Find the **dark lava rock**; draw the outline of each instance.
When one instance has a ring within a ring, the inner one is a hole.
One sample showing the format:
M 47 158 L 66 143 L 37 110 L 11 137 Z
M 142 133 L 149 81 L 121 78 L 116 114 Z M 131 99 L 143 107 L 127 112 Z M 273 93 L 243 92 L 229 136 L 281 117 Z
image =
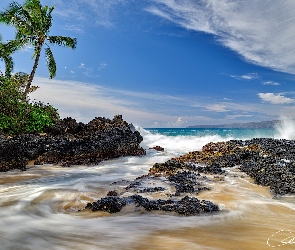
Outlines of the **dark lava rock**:
M 295 193 L 295 141 L 293 140 L 276 139 L 268 138 L 252 138 L 254 139 L 244 141 L 234 140 L 226 142 L 210 143 L 204 146 L 201 152 L 199 151 L 192 152 L 174 159 L 174 161 L 178 161 L 181 166 L 185 166 L 186 163 L 196 163 L 201 165 L 192 165 L 188 169 L 202 173 L 224 174 L 223 168 L 227 167 L 239 166 L 241 170 L 253 178 L 258 185 L 269 186 L 271 191 L 275 194 L 280 194 Z
M 45 134 L 24 134 L 13 137 L 0 136 L 0 171 L 7 171 L 11 169 L 16 169 L 25 170 L 29 160 L 35 160 L 35 164 L 57 164 L 65 166 L 76 165 L 90 165 L 97 164 L 101 161 L 124 156 L 136 156 L 145 155 L 145 150 L 139 146 L 143 139 L 139 132 L 135 130 L 133 125 L 128 123 L 122 119 L 122 116 L 118 115 L 111 120 L 106 118 L 97 117 L 87 124 L 77 123 L 75 119 L 70 118 L 66 118 L 58 122 L 53 126 L 46 129 Z
M 169 176 L 178 172 L 179 170 L 186 169 L 186 164 L 182 162 L 175 160 L 170 160 L 164 163 L 155 163 L 151 169 L 149 170 L 149 174 L 152 175 L 162 174 L 168 176 Z
M 164 148 L 160 146 L 155 146 L 148 149 L 153 149 L 157 151 L 164 151 Z
M 132 188 L 135 188 L 141 185 L 142 184 L 138 181 L 134 181 L 132 182 L 124 189 L 128 190 Z
M 116 190 L 111 190 L 113 191 L 109 191 L 107 194 L 107 196 L 118 196 L 118 194 Z
M 105 211 L 111 213 L 119 212 L 122 208 L 128 204 L 134 204 L 138 207 L 144 207 L 147 211 L 158 210 L 169 212 L 175 212 L 182 215 L 188 216 L 192 215 L 196 215 L 204 213 L 210 213 L 219 211 L 219 207 L 211 202 L 210 201 L 200 200 L 194 197 L 190 197 L 186 196 L 179 201 L 167 200 L 157 199 L 159 200 L 150 200 L 139 195 L 135 195 L 124 198 L 114 197 L 107 197 L 92 203 L 88 203 L 85 209 L 89 209 L 93 211 Z
M 169 176 L 168 179 L 169 181 L 174 183 L 176 190 L 175 196 L 180 196 L 182 192 L 183 193 L 193 193 L 196 191 L 194 187 L 196 184 L 198 186 L 196 173 L 188 171 L 184 171 L 182 172 L 178 172 L 177 174 Z
M 145 188 L 138 191 L 140 193 L 152 193 L 156 192 L 165 191 L 165 188 L 161 187 L 153 187 L 151 188 Z
M 99 200 L 96 202 L 86 204 L 88 205 L 84 208 L 94 211 L 103 211 L 111 213 L 116 213 L 121 211 L 121 210 L 127 203 L 126 199 L 112 196 L 113 197 L 106 197 Z

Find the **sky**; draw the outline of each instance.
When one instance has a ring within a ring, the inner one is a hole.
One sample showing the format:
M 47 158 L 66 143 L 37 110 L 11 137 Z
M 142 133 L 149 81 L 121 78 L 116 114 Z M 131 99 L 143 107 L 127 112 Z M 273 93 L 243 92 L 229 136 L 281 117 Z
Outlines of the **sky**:
M 31 94 L 31 98 L 49 103 L 58 109 L 62 118 L 70 116 L 79 121 L 88 122 L 95 117 L 113 118 L 116 114 L 121 114 L 126 121 L 145 128 L 160 127 L 185 127 L 193 125 L 211 125 L 272 120 L 284 117 L 295 118 L 295 0 L 147 0 L 40 0 L 43 5 L 55 5 L 52 27 L 49 35 L 61 35 L 76 38 L 78 42 L 75 50 L 55 46 L 51 47 L 57 64 L 57 76 L 50 81 L 44 55 L 42 55 L 33 84 L 40 87 L 37 91 Z M 33 64 L 31 46 L 27 47 L 12 55 L 15 63 L 14 72 L 30 72 Z M 15 30 L 0 23 L 0 33 L 4 42 L 13 39 Z M 0 11 L 4 11 L 11 0 L 0 0 Z M 4 64 L 0 61 L 0 70 L 4 71 Z

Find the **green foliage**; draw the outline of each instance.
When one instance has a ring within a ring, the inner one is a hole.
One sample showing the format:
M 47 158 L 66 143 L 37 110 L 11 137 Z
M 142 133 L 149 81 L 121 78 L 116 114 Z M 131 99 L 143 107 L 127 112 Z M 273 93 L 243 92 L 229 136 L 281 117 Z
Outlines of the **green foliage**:
M 39 103 L 29 104 L 31 109 L 29 111 L 25 126 L 25 132 L 43 132 L 43 128 L 53 125 L 53 123 L 59 119 L 59 116 L 57 112 L 57 109 L 53 108 L 51 105 L 38 102 Z
M 19 88 L 20 83 L 16 80 L 11 78 L 0 76 L 0 130 L 6 134 L 13 135 L 23 133 L 43 132 L 46 127 L 54 124 L 58 120 L 60 119 L 57 109 L 53 108 L 51 105 L 40 102 L 28 102 L 23 95 Z
M 20 48 L 22 46 L 16 41 L 11 41 L 3 43 L 1 37 L 0 38 L 0 60 L 4 61 L 5 65 L 5 75 L 8 77 L 10 77 L 13 70 L 14 64 L 11 55 L 12 54 Z
M 35 58 L 33 68 L 29 76 L 26 87 L 24 91 L 25 96 L 30 93 L 31 84 L 38 66 L 41 52 L 43 45 L 46 45 L 45 53 L 50 79 L 56 76 L 56 63 L 49 45 L 56 45 L 75 49 L 77 44 L 76 38 L 73 38 L 61 36 L 49 36 L 50 29 L 52 25 L 52 11 L 54 10 L 54 6 L 50 7 L 41 5 L 40 0 L 26 0 L 22 5 L 13 1 L 5 11 L 0 12 L 0 22 L 12 26 L 16 28 L 16 36 L 15 40 L 19 46 L 32 45 L 34 48 L 34 53 L 32 58 Z

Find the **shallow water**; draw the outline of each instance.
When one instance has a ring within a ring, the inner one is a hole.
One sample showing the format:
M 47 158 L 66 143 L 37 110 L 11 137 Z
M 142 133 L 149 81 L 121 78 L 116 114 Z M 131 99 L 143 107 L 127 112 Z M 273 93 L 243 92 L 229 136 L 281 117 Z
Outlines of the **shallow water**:
M 87 167 L 83 166 L 74 166 L 70 168 L 65 168 L 58 166 L 30 166 L 26 172 L 12 171 L 0 174 L 0 249 L 181 249 L 295 249 L 295 200 L 293 196 L 277 197 L 273 198 L 267 187 L 256 186 L 251 179 L 240 172 L 237 168 L 227 169 L 229 175 L 219 178 L 209 177 L 208 185 L 212 190 L 202 192 L 196 197 L 212 201 L 220 206 L 221 211 L 217 214 L 185 217 L 161 212 L 147 212 L 132 206 L 127 206 L 119 213 L 110 215 L 104 212 L 78 211 L 84 208 L 87 203 L 106 196 L 107 192 L 114 189 L 119 190 L 124 188 L 128 182 L 139 176 L 147 173 L 149 168 L 156 162 L 164 162 L 172 157 L 194 150 L 199 150 L 210 138 L 178 137 L 173 140 L 167 136 L 157 135 L 152 136 L 146 131 L 143 147 L 158 145 L 165 146 L 165 152 L 158 152 L 148 149 L 145 157 L 128 157 L 104 162 L 96 166 Z M 165 192 L 157 194 L 144 194 L 148 198 L 167 198 Z M 220 140 L 219 136 L 215 136 L 216 141 Z

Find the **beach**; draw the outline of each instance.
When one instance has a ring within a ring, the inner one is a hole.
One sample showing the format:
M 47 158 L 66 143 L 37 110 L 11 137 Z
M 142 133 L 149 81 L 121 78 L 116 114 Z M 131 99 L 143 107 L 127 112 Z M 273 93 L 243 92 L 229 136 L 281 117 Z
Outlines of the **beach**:
M 0 208 L 1 220 L 0 225 L 1 231 L 0 242 L 3 249 L 162 249 L 266 249 L 279 246 L 283 249 L 293 249 L 291 243 L 280 243 L 286 238 L 294 235 L 295 227 L 292 218 L 295 212 L 294 196 L 290 194 L 273 196 L 268 187 L 256 185 L 253 179 L 240 171 L 238 167 L 225 168 L 226 176 L 208 174 L 205 184 L 211 190 L 205 190 L 195 195 L 198 199 L 208 200 L 219 206 L 220 212 L 190 216 L 179 215 L 162 211 L 147 211 L 134 205 L 126 206 L 119 212 L 112 214 L 101 211 L 92 212 L 84 209 L 87 203 L 96 201 L 106 196 L 109 191 L 116 190 L 122 190 L 140 176 L 146 175 L 151 167 L 156 163 L 163 163 L 171 159 L 195 150 L 201 150 L 206 143 L 250 138 L 234 138 L 234 132 L 227 131 L 223 136 L 217 133 L 202 136 L 186 135 L 169 135 L 150 129 L 137 128 L 143 138 L 141 145 L 146 151 L 146 156 L 131 156 L 105 161 L 93 166 L 78 166 L 64 167 L 52 165 L 29 165 L 27 171 L 21 172 L 13 170 L 1 174 L 1 201 Z M 175 192 L 167 186 L 165 191 L 139 194 L 151 200 L 158 199 L 168 199 L 167 194 Z M 157 145 L 164 147 L 165 151 L 157 151 L 148 148 Z M 131 189 L 124 192 L 123 197 L 139 193 Z M 257 131 L 253 131 L 256 136 L 265 137 L 266 131 Z M 159 184 L 150 180 L 149 186 L 154 187 Z M 273 136 L 279 136 L 278 131 L 273 131 Z M 182 197 L 170 197 L 176 200 Z

